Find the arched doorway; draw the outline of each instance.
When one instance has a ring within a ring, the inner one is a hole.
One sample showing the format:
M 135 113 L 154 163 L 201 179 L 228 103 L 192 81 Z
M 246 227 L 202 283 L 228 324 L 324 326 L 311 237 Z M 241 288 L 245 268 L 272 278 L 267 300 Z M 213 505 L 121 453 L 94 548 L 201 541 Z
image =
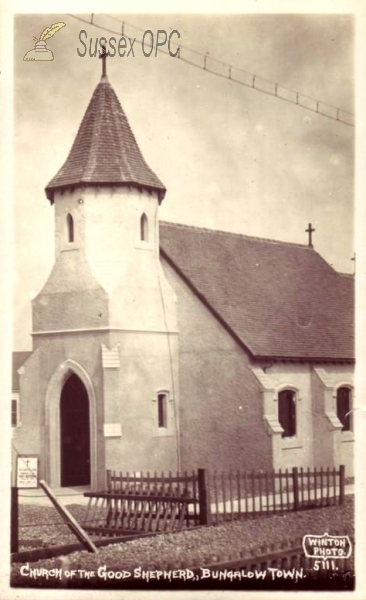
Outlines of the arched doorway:
M 62 389 L 60 401 L 60 432 L 61 486 L 65 487 L 69 486 L 90 485 L 90 435 L 89 402 L 87 391 L 83 383 L 76 374 L 71 374 L 64 384 Z

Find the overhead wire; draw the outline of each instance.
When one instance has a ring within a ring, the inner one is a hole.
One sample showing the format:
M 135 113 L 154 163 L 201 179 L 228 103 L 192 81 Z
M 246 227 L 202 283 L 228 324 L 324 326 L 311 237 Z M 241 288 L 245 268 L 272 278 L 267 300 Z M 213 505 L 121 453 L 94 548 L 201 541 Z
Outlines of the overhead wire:
M 172 44 L 179 50 L 176 59 L 216 76 L 274 97 L 348 126 L 355 127 L 354 114 L 333 105 L 279 84 L 273 81 L 252 73 L 244 69 L 218 59 L 214 57 L 208 52 L 204 53 L 179 43 Z M 71 17 L 92 26 L 116 35 L 129 37 L 126 31 L 126 27 L 142 32 L 146 30 L 110 15 L 102 14 L 100 16 L 111 19 L 121 25 L 120 32 L 95 22 L 95 15 L 91 14 L 90 20 L 78 16 L 70 13 L 66 13 Z M 183 53 L 192 54 L 202 60 L 202 64 L 195 62 Z M 154 47 L 154 42 L 152 45 L 140 39 L 135 38 L 136 42 L 142 46 Z M 169 51 L 161 47 L 156 47 L 154 51 L 170 56 Z M 225 72 L 220 72 L 214 69 L 214 65 L 219 65 Z M 247 79 L 239 79 L 239 73 Z
M 181 471 L 181 458 L 180 441 L 179 424 L 177 410 L 177 400 L 175 381 L 174 373 L 173 356 L 170 338 L 171 332 L 169 327 L 162 283 L 161 278 L 161 269 L 159 256 L 156 252 L 156 263 L 158 283 L 160 296 L 163 312 L 164 324 L 166 333 L 169 361 L 170 372 L 172 391 L 172 398 L 169 399 L 172 401 L 175 433 L 176 448 L 177 470 L 179 474 Z M 156 235 L 158 235 L 158 226 L 155 227 Z

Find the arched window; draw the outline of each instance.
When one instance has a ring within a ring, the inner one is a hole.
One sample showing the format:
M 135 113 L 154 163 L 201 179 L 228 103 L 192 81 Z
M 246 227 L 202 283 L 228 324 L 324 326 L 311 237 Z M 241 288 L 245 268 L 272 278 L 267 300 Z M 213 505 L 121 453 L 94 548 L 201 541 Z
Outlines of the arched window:
M 167 426 L 167 395 L 164 393 L 159 393 L 157 397 L 158 413 L 158 427 L 161 428 L 166 428 Z
M 148 227 L 148 221 L 147 217 L 145 213 L 143 213 L 140 220 L 140 239 L 143 241 L 148 241 L 148 234 L 149 236 Z
M 337 389 L 337 416 L 339 420 L 342 424 L 342 431 L 349 431 L 352 429 L 351 424 L 352 397 L 352 393 L 350 388 L 343 386 Z
M 278 419 L 280 424 L 283 429 L 282 437 L 292 437 L 296 435 L 296 394 L 294 390 L 286 389 L 279 392 L 278 397 Z
M 74 223 L 73 218 L 70 213 L 67 216 L 66 222 L 67 220 L 67 226 L 68 242 L 74 242 Z

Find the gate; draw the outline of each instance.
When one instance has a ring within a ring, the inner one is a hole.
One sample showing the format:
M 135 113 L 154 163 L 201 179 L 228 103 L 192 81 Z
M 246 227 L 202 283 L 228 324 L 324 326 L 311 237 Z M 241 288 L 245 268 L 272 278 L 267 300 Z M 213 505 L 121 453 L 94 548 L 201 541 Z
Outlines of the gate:
M 149 535 L 161 532 L 173 532 L 203 524 L 207 524 L 208 517 L 205 473 L 204 469 L 198 469 L 197 473 L 172 476 L 163 473 L 159 476 L 147 474 L 123 474 L 107 470 L 107 487 L 105 491 L 87 492 L 83 495 L 89 498 L 88 507 L 83 525 L 85 530 L 95 535 L 105 536 L 136 535 Z

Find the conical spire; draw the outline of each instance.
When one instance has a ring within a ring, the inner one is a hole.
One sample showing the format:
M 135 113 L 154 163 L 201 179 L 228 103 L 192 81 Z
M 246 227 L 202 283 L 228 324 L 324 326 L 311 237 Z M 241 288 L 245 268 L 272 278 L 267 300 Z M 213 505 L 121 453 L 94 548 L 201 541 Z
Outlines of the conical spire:
M 122 186 L 134 186 L 151 191 L 158 191 L 159 203 L 164 197 L 166 189 L 157 177 L 147 165 L 140 151 L 125 114 L 115 93 L 106 76 L 104 76 L 96 88 L 91 99 L 67 159 L 57 174 L 50 182 L 45 189 L 47 198 L 53 203 L 54 192 L 61 189 L 86 185 L 95 186 L 109 185 Z

